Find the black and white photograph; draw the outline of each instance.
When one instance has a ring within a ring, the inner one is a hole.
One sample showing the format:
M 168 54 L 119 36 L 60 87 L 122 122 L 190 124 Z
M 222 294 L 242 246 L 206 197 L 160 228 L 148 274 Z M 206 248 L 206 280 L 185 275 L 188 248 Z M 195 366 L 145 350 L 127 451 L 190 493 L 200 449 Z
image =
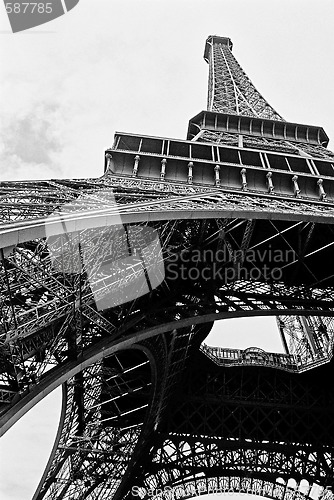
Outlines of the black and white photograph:
M 225 500 L 334 500 L 334 151 L 334 3 L 328 0 L 69 0 L 3 1 L 0 5 L 0 500 Z

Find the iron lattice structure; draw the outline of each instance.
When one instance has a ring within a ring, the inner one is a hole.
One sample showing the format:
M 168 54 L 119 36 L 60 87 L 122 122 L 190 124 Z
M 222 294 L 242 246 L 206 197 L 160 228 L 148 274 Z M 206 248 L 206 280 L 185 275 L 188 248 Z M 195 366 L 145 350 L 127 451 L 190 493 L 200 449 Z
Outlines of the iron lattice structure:
M 287 122 L 262 98 L 232 55 L 232 42 L 227 38 L 212 36 L 206 41 L 205 58 L 209 65 L 208 109 L 190 120 L 186 141 L 116 133 L 113 146 L 106 151 L 105 174 L 99 179 L 0 182 L 1 224 L 0 424 L 3 433 L 44 396 L 63 384 L 63 405 L 58 433 L 48 465 L 33 499 L 183 499 L 198 493 L 221 491 L 251 492 L 279 500 L 333 498 L 334 474 L 334 408 L 333 367 L 334 265 L 332 255 L 334 240 L 334 154 L 327 149 L 328 137 L 322 128 Z M 204 341 L 215 322 L 221 318 L 276 315 L 286 354 L 267 353 L 257 348 L 238 350 L 210 347 Z

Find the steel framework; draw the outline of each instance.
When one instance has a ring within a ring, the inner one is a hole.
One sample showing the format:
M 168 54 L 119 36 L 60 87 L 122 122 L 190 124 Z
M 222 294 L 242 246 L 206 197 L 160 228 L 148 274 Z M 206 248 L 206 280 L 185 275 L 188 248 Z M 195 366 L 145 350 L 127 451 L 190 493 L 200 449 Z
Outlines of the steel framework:
M 63 404 L 57 439 L 34 499 L 180 499 L 211 492 L 248 492 L 279 500 L 333 498 L 334 474 L 334 393 L 333 380 L 334 304 L 334 154 L 327 149 L 328 137 L 322 128 L 286 122 L 261 96 L 233 56 L 231 39 L 211 35 L 206 42 L 204 58 L 209 64 L 208 108 L 190 120 L 186 141 L 116 133 L 113 147 L 106 151 L 104 176 L 96 179 L 0 182 L 1 227 L 0 424 L 2 433 L 54 388 L 63 386 Z M 204 342 L 215 321 L 225 318 L 276 315 L 286 354 L 267 353 L 254 347 L 243 351 L 208 346 Z

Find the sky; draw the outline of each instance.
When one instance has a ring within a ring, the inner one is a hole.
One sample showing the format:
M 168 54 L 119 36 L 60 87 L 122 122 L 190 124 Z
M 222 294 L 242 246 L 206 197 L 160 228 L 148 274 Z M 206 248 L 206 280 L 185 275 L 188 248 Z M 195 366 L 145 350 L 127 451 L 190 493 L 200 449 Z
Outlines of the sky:
M 112 145 L 115 131 L 185 139 L 189 119 L 206 107 L 208 67 L 203 59 L 204 46 L 207 36 L 213 34 L 230 37 L 234 44 L 233 53 L 257 88 L 275 109 L 288 121 L 323 126 L 328 135 L 334 139 L 333 61 L 334 47 L 334 2 L 329 0 L 192 0 L 81 0 L 77 6 L 67 14 L 49 23 L 24 32 L 12 34 L 4 7 L 0 6 L 0 180 L 96 177 L 103 174 L 104 150 Z M 0 440 L 0 500 L 30 500 L 50 452 L 59 416 L 60 395 L 58 391 L 34 408 Z M 245 323 L 233 323 L 231 336 L 226 333 L 227 328 L 220 322 L 215 332 L 224 330 L 224 342 L 253 345 L 261 342 L 258 333 L 261 323 L 247 323 L 248 336 L 244 342 Z M 279 338 L 272 333 L 273 350 L 280 350 Z M 264 332 L 273 321 L 267 319 L 262 325 Z

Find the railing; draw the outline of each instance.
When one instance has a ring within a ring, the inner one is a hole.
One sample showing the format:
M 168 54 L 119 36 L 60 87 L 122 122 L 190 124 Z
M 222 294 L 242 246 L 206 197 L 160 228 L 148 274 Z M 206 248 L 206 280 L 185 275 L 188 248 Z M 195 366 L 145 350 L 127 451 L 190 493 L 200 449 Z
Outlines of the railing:
M 312 488 L 304 493 L 296 488 L 289 487 L 284 483 L 274 482 L 258 479 L 243 477 L 226 477 L 197 478 L 191 479 L 183 484 L 173 486 L 173 487 L 168 486 L 152 491 L 151 500 L 171 500 L 178 499 L 183 500 L 209 494 L 220 495 L 243 494 L 254 495 L 261 498 L 266 498 L 278 500 L 334 500 L 334 494 L 328 489 L 320 487 L 311 495 Z M 141 488 L 138 493 L 139 498 L 147 498 L 144 494 L 148 491 L 144 488 Z
M 7 331 L 3 325 L 0 325 L 0 329 L 1 339 L 7 342 L 12 341 L 18 338 L 25 338 L 41 328 L 70 313 L 73 309 L 73 304 L 69 303 L 61 304 L 55 299 L 42 305 L 33 307 L 28 310 L 16 315 L 15 317 L 17 324 L 16 329 L 11 319 Z
M 332 354 L 321 353 L 316 357 L 311 357 L 306 360 L 301 358 L 301 356 L 267 352 L 257 347 L 250 347 L 244 350 L 238 349 L 231 349 L 220 347 L 209 346 L 203 343 L 200 349 L 205 355 L 218 365 L 223 366 L 262 366 L 275 368 L 291 372 L 302 372 L 329 362 L 332 358 Z
M 299 356 L 275 353 L 270 353 L 266 352 L 261 349 L 253 347 L 244 350 L 238 349 L 231 349 L 220 347 L 215 347 L 209 346 L 203 343 L 200 348 L 203 353 L 211 359 L 218 365 L 227 366 L 236 366 L 240 365 L 247 366 L 265 366 L 294 372 L 299 371 L 301 360 Z

